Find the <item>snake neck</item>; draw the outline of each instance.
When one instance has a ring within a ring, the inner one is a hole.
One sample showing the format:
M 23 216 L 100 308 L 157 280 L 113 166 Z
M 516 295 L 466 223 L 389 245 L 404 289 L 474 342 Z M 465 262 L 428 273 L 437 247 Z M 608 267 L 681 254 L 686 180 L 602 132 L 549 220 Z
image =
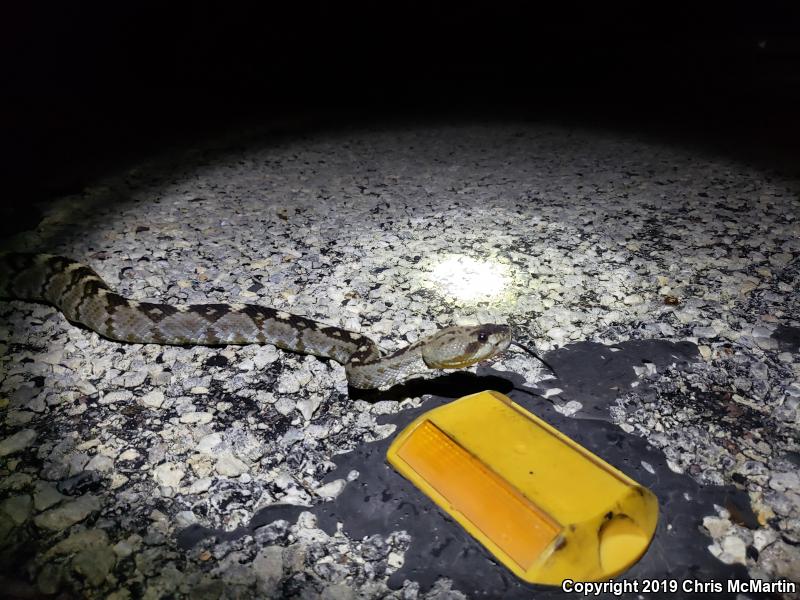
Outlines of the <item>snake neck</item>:
M 368 362 L 361 363 L 357 360 L 351 360 L 345 364 L 348 382 L 353 388 L 385 390 L 414 376 L 431 376 L 438 372 L 425 365 L 422 354 L 422 343 L 418 342 L 387 355 L 377 357 Z

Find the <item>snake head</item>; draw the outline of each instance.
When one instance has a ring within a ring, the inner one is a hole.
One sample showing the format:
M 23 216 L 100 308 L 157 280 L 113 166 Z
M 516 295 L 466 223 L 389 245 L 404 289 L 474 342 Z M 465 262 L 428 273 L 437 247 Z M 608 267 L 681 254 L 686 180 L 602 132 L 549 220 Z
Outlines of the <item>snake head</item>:
M 422 345 L 422 356 L 425 363 L 429 368 L 444 369 L 456 369 L 465 367 L 490 358 L 506 350 L 511 343 L 511 330 L 507 325 L 489 324 L 472 326 L 450 326 L 425 339 Z

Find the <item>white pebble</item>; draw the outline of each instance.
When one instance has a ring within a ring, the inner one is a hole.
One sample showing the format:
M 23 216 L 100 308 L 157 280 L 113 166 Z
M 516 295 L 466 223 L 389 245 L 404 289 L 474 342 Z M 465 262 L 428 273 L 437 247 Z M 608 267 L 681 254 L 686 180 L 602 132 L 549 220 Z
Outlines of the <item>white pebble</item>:
M 162 391 L 157 390 L 153 390 L 142 397 L 141 400 L 144 405 L 153 408 L 160 408 L 163 404 L 165 400 L 165 397 Z
M 180 481 L 183 477 L 185 473 L 184 468 L 176 463 L 163 463 L 155 468 L 153 475 L 155 479 L 160 485 L 173 488 L 177 488 Z

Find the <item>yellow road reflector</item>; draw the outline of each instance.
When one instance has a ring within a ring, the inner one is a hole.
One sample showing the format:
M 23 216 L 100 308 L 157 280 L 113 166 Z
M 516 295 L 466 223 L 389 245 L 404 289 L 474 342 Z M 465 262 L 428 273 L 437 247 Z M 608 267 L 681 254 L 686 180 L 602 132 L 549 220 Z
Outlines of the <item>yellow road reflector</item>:
M 465 397 L 425 413 L 412 422 L 395 438 L 386 455 L 390 463 L 458 522 L 519 578 L 532 583 L 558 585 L 565 579 L 592 581 L 611 578 L 630 567 L 644 554 L 654 534 L 658 517 L 658 502 L 653 493 L 498 392 L 487 391 Z

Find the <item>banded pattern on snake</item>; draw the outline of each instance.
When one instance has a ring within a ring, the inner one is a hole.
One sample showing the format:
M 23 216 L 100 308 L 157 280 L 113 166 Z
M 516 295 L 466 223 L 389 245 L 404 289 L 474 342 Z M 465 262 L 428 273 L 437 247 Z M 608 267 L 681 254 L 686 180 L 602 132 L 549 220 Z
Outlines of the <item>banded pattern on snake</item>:
M 509 326 L 493 324 L 448 327 L 393 353 L 384 355 L 373 341 L 364 335 L 268 307 L 251 304 L 227 304 L 221 303 L 178 305 L 135 301 L 114 292 L 90 266 L 65 257 L 46 254 L 0 253 L 0 297 L 50 303 L 60 310 L 69 321 L 83 325 L 108 339 L 123 342 L 177 345 L 272 344 L 282 349 L 331 359 L 344 365 L 349 385 L 362 389 L 387 389 L 415 376 L 431 374 L 440 369 L 459 369 L 490 358 L 506 350 L 512 341 Z

